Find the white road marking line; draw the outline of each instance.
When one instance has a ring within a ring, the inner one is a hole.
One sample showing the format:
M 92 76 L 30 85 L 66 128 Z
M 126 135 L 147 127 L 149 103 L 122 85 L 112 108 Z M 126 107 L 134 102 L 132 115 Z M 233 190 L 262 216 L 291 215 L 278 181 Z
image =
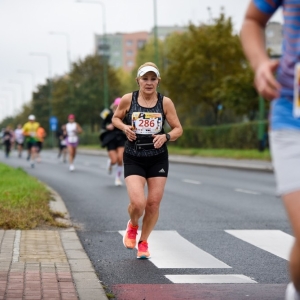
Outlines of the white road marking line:
M 199 185 L 200 183 L 201 185 L 201 182 L 193 180 L 187 179 L 183 179 L 182 181 L 186 183 L 195 184 Z
M 224 283 L 229 284 L 250 283 L 257 283 L 257 282 L 246 276 L 238 274 L 223 274 L 218 275 L 217 274 L 213 275 L 165 275 L 165 277 L 174 283 L 191 283 L 212 284 L 222 284 Z
M 153 253 L 151 260 L 151 262 L 159 268 L 232 268 L 208 253 L 199 248 L 185 239 L 181 236 L 175 231 L 153 231 L 150 236 L 148 241 L 149 245 L 149 250 L 150 254 Z M 125 231 L 118 231 L 121 235 L 125 235 Z M 137 240 L 139 240 L 140 232 L 138 234 Z
M 238 238 L 255 246 L 286 260 L 289 260 L 289 256 L 292 246 L 294 242 L 294 237 L 279 230 L 226 230 L 224 231 Z
M 260 195 L 261 193 L 253 191 L 246 190 L 242 189 L 237 189 L 239 188 L 235 189 L 236 192 L 245 193 L 247 194 Z

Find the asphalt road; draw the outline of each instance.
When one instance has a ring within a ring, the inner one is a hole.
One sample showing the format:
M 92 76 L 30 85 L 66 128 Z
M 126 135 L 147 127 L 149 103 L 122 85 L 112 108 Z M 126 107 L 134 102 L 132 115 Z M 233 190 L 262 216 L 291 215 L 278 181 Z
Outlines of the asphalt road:
M 128 220 L 127 208 L 128 198 L 125 186 L 119 187 L 114 186 L 114 176 L 106 174 L 106 157 L 98 156 L 78 155 L 75 163 L 76 171 L 70 174 L 67 165 L 57 159 L 55 152 L 45 150 L 42 154 L 42 162 L 32 169 L 24 158 L 19 160 L 14 152 L 8 160 L 1 155 L 0 160 L 16 167 L 20 167 L 55 189 L 63 198 L 74 224 L 76 224 L 79 237 L 103 284 L 116 295 L 116 299 L 132 300 L 148 299 L 283 299 L 286 285 L 289 281 L 287 265 L 288 253 L 293 239 L 290 227 L 280 198 L 276 196 L 274 177 L 271 173 L 205 167 L 181 164 L 171 164 L 169 175 L 162 204 L 158 223 L 149 241 L 149 245 L 152 258 L 147 261 L 135 259 L 136 251 L 125 249 L 122 243 L 122 234 Z

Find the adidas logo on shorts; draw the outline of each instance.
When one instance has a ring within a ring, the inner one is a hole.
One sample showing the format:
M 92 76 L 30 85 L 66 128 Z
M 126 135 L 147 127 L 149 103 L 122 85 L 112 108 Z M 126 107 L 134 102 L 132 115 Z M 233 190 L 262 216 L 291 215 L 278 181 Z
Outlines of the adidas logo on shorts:
M 158 172 L 161 173 L 165 173 L 164 169 L 163 168 Z

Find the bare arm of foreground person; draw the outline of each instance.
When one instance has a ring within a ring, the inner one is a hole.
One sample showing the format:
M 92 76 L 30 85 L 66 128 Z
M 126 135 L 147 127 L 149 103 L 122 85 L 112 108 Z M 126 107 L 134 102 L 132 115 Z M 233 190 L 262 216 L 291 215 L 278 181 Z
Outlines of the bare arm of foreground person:
M 271 16 L 258 10 L 252 1 L 251 1 L 246 13 L 241 32 L 241 40 L 245 55 L 246 55 L 255 73 L 254 83 L 257 90 L 264 98 L 271 100 L 278 97 L 279 95 L 280 84 L 275 80 L 274 73 L 278 66 L 278 60 L 271 60 L 268 56 L 265 46 L 265 37 L 264 30 L 267 23 Z

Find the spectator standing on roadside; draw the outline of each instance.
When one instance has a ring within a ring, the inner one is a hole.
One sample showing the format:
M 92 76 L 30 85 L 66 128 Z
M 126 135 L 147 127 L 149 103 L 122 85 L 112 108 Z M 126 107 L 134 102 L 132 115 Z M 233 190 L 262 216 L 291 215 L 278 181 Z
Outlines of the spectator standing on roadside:
M 285 300 L 300 300 L 300 167 L 300 103 L 299 98 L 300 58 L 300 2 L 292 0 L 251 0 L 247 10 L 241 33 L 241 39 L 245 53 L 255 73 L 255 85 L 258 91 L 264 98 L 271 100 L 270 129 L 270 144 L 278 191 L 282 197 L 295 237 L 295 241 L 290 256 L 290 273 L 292 282 L 287 285 Z M 283 52 L 280 61 L 270 59 L 265 49 L 265 28 L 268 21 L 280 6 L 283 10 L 284 21 L 283 40 Z

